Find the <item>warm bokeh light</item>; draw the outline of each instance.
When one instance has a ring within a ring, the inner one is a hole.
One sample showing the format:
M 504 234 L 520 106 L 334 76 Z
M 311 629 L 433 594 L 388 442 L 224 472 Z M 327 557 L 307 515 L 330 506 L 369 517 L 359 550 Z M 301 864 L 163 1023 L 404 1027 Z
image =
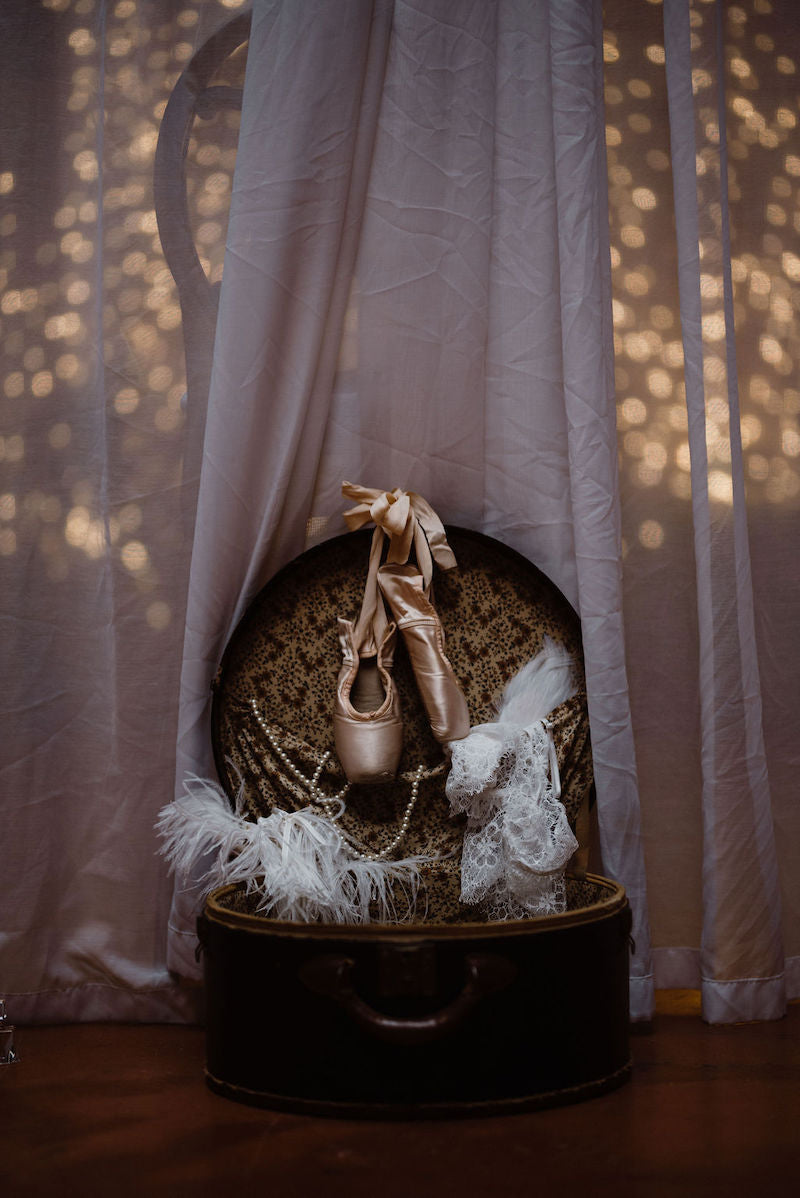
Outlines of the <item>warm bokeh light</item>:
M 160 578 L 169 582 L 177 548 L 185 542 L 178 497 L 182 483 L 186 382 L 179 298 L 159 240 L 153 191 L 154 158 L 160 122 L 178 75 L 212 31 L 244 7 L 238 0 L 188 0 L 166 8 L 155 23 L 145 21 L 139 0 L 30 0 L 45 28 L 62 44 L 53 51 L 54 86 L 59 97 L 58 123 L 42 130 L 49 139 L 48 192 L 43 196 L 30 148 L 16 160 L 9 153 L 0 174 L 0 332 L 4 364 L 0 377 L 0 456 L 5 476 L 0 502 L 0 556 L 39 561 L 45 578 L 56 586 L 105 558 L 119 575 L 115 584 L 145 636 L 158 637 L 175 619 L 172 601 L 160 593 Z M 185 167 L 191 227 L 210 277 L 220 280 L 238 134 L 239 113 L 226 110 L 194 123 Z M 246 50 L 222 65 L 217 81 L 241 87 Z M 109 477 L 96 477 L 97 436 L 103 437 Z M 40 241 L 31 244 L 30 197 L 35 194 Z M 102 138 L 97 124 L 99 95 L 106 106 Z
M 149 563 L 149 557 L 147 549 L 141 541 L 131 540 L 124 545 L 121 551 L 120 555 L 122 562 L 126 569 L 134 573 L 138 573 L 146 569 Z
M 733 500 L 732 481 L 730 473 L 720 470 L 712 470 L 708 476 L 708 486 L 709 498 L 713 501 L 731 506 Z
M 658 549 L 664 542 L 664 530 L 661 524 L 654 520 L 647 520 L 640 525 L 639 532 L 639 539 L 642 545 L 648 549 Z
M 707 225 L 698 245 L 710 502 L 728 506 L 732 501 L 733 432 L 730 427 L 728 341 L 735 323 L 740 432 L 749 502 L 800 506 L 800 397 L 791 386 L 800 361 L 800 154 L 797 141 L 799 101 L 796 91 L 797 63 L 773 38 L 769 0 L 751 0 L 722 9 L 724 25 L 726 132 L 732 259 L 727 280 L 718 190 L 720 121 L 717 106 L 718 83 L 700 53 L 692 64 L 692 85 L 698 108 L 696 179 Z M 636 22 L 616 27 L 606 38 L 607 149 L 620 462 L 628 550 L 661 548 L 662 504 L 690 503 L 692 487 L 684 377 L 684 356 L 674 247 L 674 226 L 668 103 L 658 1 L 638 9 Z M 690 8 L 693 48 L 706 45 L 719 9 L 703 4 Z
M 161 520 L 151 496 L 181 482 L 186 388 L 178 295 L 159 242 L 152 183 L 159 124 L 177 77 L 210 30 L 245 7 L 245 0 L 184 0 L 146 29 L 137 0 L 114 0 L 105 7 L 103 39 L 90 0 L 38 0 L 58 20 L 66 56 L 63 137 L 51 175 L 53 191 L 37 245 L 24 258 L 15 240 L 25 218 L 16 163 L 1 171 L 0 311 L 4 366 L 0 379 L 0 459 L 9 470 L 0 501 L 0 553 L 8 557 L 29 546 L 44 559 L 48 579 L 60 584 L 88 562 L 107 557 L 135 595 L 143 634 L 155 637 L 180 618 L 159 588 L 184 530 Z M 710 497 L 714 503 L 731 503 L 731 433 L 728 414 L 726 349 L 733 293 L 736 326 L 741 440 L 750 502 L 800 507 L 800 392 L 792 388 L 800 358 L 800 152 L 798 144 L 797 62 L 771 35 L 769 0 L 748 0 L 725 9 L 727 144 L 733 256 L 729 281 L 724 275 L 720 211 L 709 209 L 715 233 L 699 246 Z M 622 489 L 637 499 L 626 535 L 629 552 L 658 551 L 667 541 L 663 504 L 689 504 L 692 487 L 676 267 L 666 248 L 675 244 L 661 0 L 649 0 L 631 24 L 604 35 L 611 250 Z M 194 124 L 185 168 L 191 229 L 209 280 L 220 280 L 238 134 L 239 113 L 222 110 Z M 703 65 L 694 63 L 691 84 L 698 103 L 697 185 L 713 194 L 717 186 L 719 126 L 717 82 Z M 83 477 L 79 465 L 99 414 L 126 489 L 109 498 L 97 478 Z M 44 454 L 48 486 L 31 493 L 23 481 L 26 464 Z M 701 45 L 708 4 L 692 8 L 692 44 Z M 241 86 L 245 52 L 224 67 L 222 82 Z M 106 96 L 106 126 L 101 140 L 96 127 L 97 95 Z M 351 352 L 346 332 L 342 360 Z
M 69 444 L 71 440 L 71 430 L 69 425 L 64 422 L 60 422 L 51 426 L 48 435 L 48 439 L 50 446 L 54 449 L 60 450 L 66 448 Z
M 171 621 L 172 616 L 168 604 L 162 601 L 155 601 L 148 606 L 146 616 L 147 622 L 150 627 L 157 631 L 162 631 L 168 627 Z

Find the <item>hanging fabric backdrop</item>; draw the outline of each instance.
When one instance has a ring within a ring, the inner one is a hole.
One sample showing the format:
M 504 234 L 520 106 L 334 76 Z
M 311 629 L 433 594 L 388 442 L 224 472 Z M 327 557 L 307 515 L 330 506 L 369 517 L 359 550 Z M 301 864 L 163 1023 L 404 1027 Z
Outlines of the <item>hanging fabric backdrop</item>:
M 208 278 L 223 279 L 200 477 L 192 462 L 178 303 L 156 234 L 151 181 L 157 128 L 176 76 L 210 31 L 241 8 L 235 0 L 175 4 L 42 0 L 7 19 L 2 192 L 3 469 L 0 546 L 8 579 L 3 606 L 5 827 L 1 989 L 18 1019 L 191 1018 L 194 963 L 194 891 L 175 890 L 158 858 L 151 823 L 187 769 L 211 773 L 207 692 L 228 634 L 258 585 L 309 542 L 341 532 L 341 479 L 420 490 L 448 521 L 482 529 L 521 550 L 553 578 L 580 612 L 584 636 L 603 869 L 627 885 L 635 915 L 632 1014 L 651 1014 L 654 985 L 701 987 L 707 1019 L 775 1018 L 800 990 L 800 818 L 793 803 L 799 633 L 794 544 L 800 490 L 796 330 L 800 159 L 795 88 L 800 52 L 789 5 L 608 1 L 602 33 L 599 5 L 579 0 L 256 2 L 240 131 L 233 110 L 195 124 L 187 164 L 192 229 Z

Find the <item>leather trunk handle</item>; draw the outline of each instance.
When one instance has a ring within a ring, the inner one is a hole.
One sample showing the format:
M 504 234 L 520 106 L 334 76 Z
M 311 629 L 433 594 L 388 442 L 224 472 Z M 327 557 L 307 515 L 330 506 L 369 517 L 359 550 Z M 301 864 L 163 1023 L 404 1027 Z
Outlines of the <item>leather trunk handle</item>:
M 516 967 L 505 957 L 486 954 L 470 954 L 465 957 L 466 979 L 462 990 L 451 1002 L 429 1015 L 418 1017 L 401 1017 L 386 1014 L 375 1009 L 358 994 L 353 983 L 352 973 L 355 962 L 351 958 L 325 954 L 307 962 L 299 973 L 307 987 L 336 1001 L 365 1032 L 379 1039 L 398 1044 L 425 1044 L 455 1030 L 485 996 L 507 987 L 516 975 Z

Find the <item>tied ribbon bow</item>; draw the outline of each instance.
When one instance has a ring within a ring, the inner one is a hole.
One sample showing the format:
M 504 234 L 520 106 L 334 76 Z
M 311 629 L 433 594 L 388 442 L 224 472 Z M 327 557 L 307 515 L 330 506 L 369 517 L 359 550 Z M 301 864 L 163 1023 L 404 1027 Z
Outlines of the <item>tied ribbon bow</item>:
M 370 523 L 375 523 L 373 551 L 377 549 L 379 557 L 383 534 L 389 538 L 388 563 L 406 564 L 413 546 L 427 592 L 431 584 L 434 560 L 440 568 L 447 570 L 456 566 L 456 559 L 447 541 L 444 528 L 437 514 L 421 495 L 397 488 L 390 492 L 346 482 L 342 483 L 342 493 L 345 498 L 355 501 L 356 505 L 345 512 L 344 517 L 349 530 L 354 531 Z

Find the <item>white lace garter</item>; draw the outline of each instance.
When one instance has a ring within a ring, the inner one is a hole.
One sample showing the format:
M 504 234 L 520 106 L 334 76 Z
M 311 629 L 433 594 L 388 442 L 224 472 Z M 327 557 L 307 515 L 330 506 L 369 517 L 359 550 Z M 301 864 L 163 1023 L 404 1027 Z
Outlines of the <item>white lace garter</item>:
M 496 721 L 473 727 L 465 739 L 451 742 L 451 768 L 445 788 L 453 813 L 465 812 L 469 818 L 462 851 L 461 902 L 482 905 L 489 919 L 502 920 L 564 911 L 566 905 L 564 870 L 578 843 L 569 826 L 560 795 L 560 775 L 548 713 L 574 693 L 573 665 L 570 653 L 546 638 L 542 651 L 510 680 L 500 701 Z

